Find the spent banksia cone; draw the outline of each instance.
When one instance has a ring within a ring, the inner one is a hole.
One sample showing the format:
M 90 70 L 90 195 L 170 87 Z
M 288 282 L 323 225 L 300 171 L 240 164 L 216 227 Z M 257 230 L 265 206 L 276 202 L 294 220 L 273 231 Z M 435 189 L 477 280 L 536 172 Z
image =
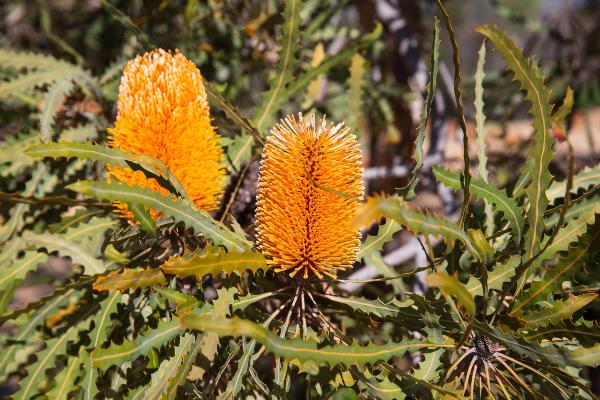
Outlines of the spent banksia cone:
M 298 117 L 288 116 L 272 130 L 267 140 L 261 160 L 257 199 L 256 226 L 258 243 L 262 252 L 271 258 L 268 263 L 278 271 L 290 271 L 291 277 L 302 271 L 304 279 L 313 274 L 322 279 L 324 274 L 335 278 L 336 271 L 351 267 L 355 260 L 360 241 L 360 234 L 352 222 L 364 194 L 361 150 L 355 138 L 342 124 L 337 125 L 327 124 L 324 117 L 317 125 L 314 114 L 308 120 L 299 113 Z
M 198 207 L 205 210 L 215 210 L 218 206 L 225 182 L 225 170 L 222 164 L 223 154 L 219 136 L 211 124 L 208 104 L 202 76 L 195 64 L 178 52 L 172 53 L 158 49 L 135 58 L 128 63 L 124 71 L 119 90 L 118 103 L 118 115 L 108 143 L 124 151 L 153 156 L 161 160 L 180 181 L 189 196 Z M 109 167 L 109 175 L 123 182 L 149 188 L 165 195 L 169 192 L 153 178 L 148 179 L 141 171 L 134 171 L 128 168 Z M 126 211 L 126 206 L 121 206 L 122 211 Z

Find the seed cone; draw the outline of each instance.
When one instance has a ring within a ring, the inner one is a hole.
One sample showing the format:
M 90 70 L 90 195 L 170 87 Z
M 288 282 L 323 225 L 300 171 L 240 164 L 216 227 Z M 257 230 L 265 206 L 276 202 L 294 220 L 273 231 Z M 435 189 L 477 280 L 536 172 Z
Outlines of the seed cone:
M 158 49 L 135 58 L 128 63 L 124 71 L 119 89 L 118 114 L 114 128 L 108 131 L 113 135 L 108 139 L 111 146 L 138 154 L 150 155 L 159 158 L 179 180 L 194 203 L 201 209 L 212 210 L 218 208 L 225 183 L 225 170 L 222 164 L 223 154 L 219 136 L 211 125 L 208 102 L 201 73 L 193 63 L 177 51 L 173 53 Z M 142 172 L 114 166 L 109 168 L 109 176 L 123 182 L 149 188 L 154 191 L 159 191 L 164 195 L 169 194 L 154 178 L 147 179 Z M 120 205 L 121 210 L 126 213 L 126 206 Z
M 261 161 L 257 194 L 256 228 L 259 247 L 264 254 L 271 258 L 267 263 L 278 271 L 290 271 L 291 277 L 302 271 L 305 279 L 314 274 L 321 279 L 324 274 L 334 278 L 337 271 L 351 267 L 355 260 L 360 241 L 360 234 L 352 222 L 363 196 L 363 175 L 361 151 L 356 139 L 343 125 L 327 124 L 324 117 L 317 125 L 314 114 L 306 119 L 300 113 L 297 117 L 290 115 L 273 129 L 267 140 Z

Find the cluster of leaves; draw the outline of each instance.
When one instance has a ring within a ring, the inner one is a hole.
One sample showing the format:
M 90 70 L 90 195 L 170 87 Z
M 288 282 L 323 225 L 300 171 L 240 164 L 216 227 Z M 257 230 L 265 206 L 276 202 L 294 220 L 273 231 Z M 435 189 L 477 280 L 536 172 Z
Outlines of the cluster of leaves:
M 464 195 L 464 208 L 458 223 L 411 208 L 406 200 L 413 195 L 421 169 L 425 128 L 436 84 L 440 29 L 436 18 L 427 98 L 415 147 L 415 165 L 408 184 L 399 194 L 368 198 L 355 220 L 357 228 L 381 222 L 376 234 L 365 237 L 359 259 L 379 265 L 392 287 L 379 298 L 346 294 L 335 279 L 303 281 L 271 272 L 250 238 L 251 226 L 241 226 L 224 207 L 218 218 L 199 209 L 186 199 L 185 189 L 160 161 L 105 147 L 100 129 L 108 124 L 105 114 L 84 109 L 74 115 L 67 112 L 67 102 L 106 104 L 106 89 L 118 75 L 111 69 L 100 79 L 77 65 L 45 56 L 1 50 L 0 63 L 7 79 L 0 83 L 0 99 L 29 109 L 28 122 L 40 128 L 12 138 L 1 146 L 0 173 L 8 180 L 1 201 L 10 205 L 0 232 L 0 320 L 11 334 L 1 337 L 0 377 L 20 377 L 14 398 L 142 398 L 273 398 L 288 397 L 357 398 L 361 396 L 388 399 L 449 397 L 593 398 L 583 368 L 600 363 L 599 326 L 582 315 L 598 295 L 597 244 L 600 234 L 599 205 L 600 165 L 575 174 L 572 165 L 565 181 L 553 181 L 548 169 L 554 141 L 550 128 L 562 125 L 573 103 L 568 93 L 561 107 L 554 111 L 538 65 L 527 58 L 499 28 L 484 25 L 478 29 L 502 55 L 529 102 L 535 136 L 529 161 L 513 187 L 500 189 L 487 177 L 484 139 L 479 140 L 479 178 L 472 177 L 467 151 L 464 171 L 433 168 L 436 180 Z M 308 91 L 305 101 L 311 98 L 311 84 L 335 67 L 350 64 L 349 92 L 360 93 L 362 62 L 357 51 L 375 41 L 380 29 L 349 41 L 341 51 L 305 68 L 298 58 L 298 47 L 307 33 L 301 28 L 301 16 L 308 6 L 299 0 L 289 0 L 282 15 L 279 61 L 252 117 L 248 118 L 214 87 L 206 85 L 213 106 L 225 113 L 238 134 L 226 139 L 230 171 L 237 172 L 257 154 L 274 119 L 291 100 Z M 403 226 L 424 239 L 430 265 L 397 276 L 382 257 L 383 247 Z M 11 299 L 27 277 L 47 274 L 38 268 L 56 255 L 69 258 L 75 271 L 65 282 L 46 275 L 55 291 L 22 308 L 8 307 Z M 164 196 L 146 189 L 106 181 L 102 164 L 128 166 L 158 180 L 172 195 Z M 476 118 L 479 138 L 483 138 L 484 42 L 476 77 Z M 424 295 L 406 291 L 402 282 L 423 274 L 429 288 Z M 125 203 L 134 213 L 136 224 L 119 219 L 112 212 L 113 201 Z M 456 54 L 456 100 L 462 113 L 459 65 Z M 455 46 L 451 23 L 440 2 L 445 25 Z M 470 213 L 478 207 L 476 198 L 484 200 L 484 215 Z M 158 222 L 149 217 L 149 208 L 162 213 Z M 237 183 L 228 198 L 234 202 Z M 435 248 L 432 237 L 444 239 Z

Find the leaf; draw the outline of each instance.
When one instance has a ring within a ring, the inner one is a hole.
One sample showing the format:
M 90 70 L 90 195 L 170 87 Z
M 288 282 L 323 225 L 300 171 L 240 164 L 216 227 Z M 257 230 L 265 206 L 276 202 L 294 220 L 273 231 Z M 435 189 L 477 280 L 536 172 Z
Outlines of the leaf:
M 129 210 L 133 213 L 135 221 L 139 223 L 141 230 L 148 234 L 153 234 L 156 230 L 156 223 L 152 217 L 149 211 L 142 206 L 138 204 L 132 206 Z
M 438 62 L 440 51 L 440 32 L 439 19 L 434 16 L 433 45 L 429 68 L 429 80 L 427 86 L 427 95 L 421 113 L 421 118 L 416 137 L 414 151 L 412 157 L 415 163 L 409 177 L 409 182 L 402 190 L 403 198 L 410 198 L 414 197 L 414 190 L 419 180 L 418 176 L 423 164 L 423 145 L 425 138 L 425 132 L 436 87 L 438 71 Z
M 45 377 L 45 370 L 55 367 L 55 360 L 57 356 L 65 354 L 68 342 L 73 340 L 77 337 L 78 329 L 82 329 L 84 323 L 80 322 L 78 324 L 74 324 L 61 335 L 45 342 L 47 347 L 37 354 L 37 361 L 26 368 L 27 376 L 20 381 L 20 390 L 14 394 L 14 399 L 19 400 L 28 400 L 36 394 L 38 385 Z
M 106 340 L 108 336 L 108 327 L 111 322 L 110 316 L 116 311 L 118 303 L 121 301 L 121 292 L 115 291 L 100 303 L 100 311 L 96 316 L 94 320 L 94 328 L 88 335 L 90 339 L 90 349 L 98 349 Z M 83 392 L 83 398 L 86 400 L 93 400 L 96 395 L 99 391 L 96 385 L 96 381 L 98 374 L 97 370 L 92 366 L 92 358 L 87 352 L 83 358 L 84 372 L 84 377 L 81 385 Z
M 555 125 L 562 124 L 572 111 L 574 104 L 574 92 L 571 87 L 567 87 L 565 96 L 562 104 L 556 111 L 552 117 L 552 119 Z
M 359 138 L 361 137 L 360 122 L 363 117 L 364 98 L 365 98 L 364 92 L 365 78 L 367 70 L 366 61 L 358 52 L 351 57 L 351 64 L 349 69 L 350 75 L 348 82 L 348 111 L 349 125 L 353 130 L 355 135 Z
M 503 217 L 507 220 L 516 238 L 519 243 L 523 228 L 523 218 L 519 207 L 516 201 L 512 198 L 508 197 L 505 190 L 501 190 L 497 188 L 492 184 L 486 182 L 480 179 L 472 178 L 470 186 L 471 192 L 477 196 L 493 204 L 497 209 L 503 213 Z M 439 166 L 433 166 L 433 172 L 437 180 L 458 191 L 461 187 L 462 176 L 457 171 L 451 171 Z
M 181 367 L 186 354 L 190 351 L 195 342 L 195 335 L 188 333 L 180 337 L 180 344 L 175 347 L 174 355 L 167 360 L 163 361 L 156 372 L 151 375 L 151 384 L 144 394 L 144 399 L 151 400 L 161 400 L 167 393 L 173 378 L 176 377 L 178 372 Z
M 169 383 L 169 386 L 166 398 L 170 400 L 175 400 L 177 397 L 177 389 L 185 383 L 186 379 L 191 368 L 196 359 L 198 354 L 202 348 L 202 342 L 194 338 L 194 342 L 191 348 L 187 353 L 183 355 L 183 358 L 181 362 L 181 365 L 172 378 Z
M 32 314 L 31 318 L 20 325 L 17 332 L 13 335 L 12 339 L 18 343 L 29 341 L 35 333 L 37 328 L 44 323 L 45 319 L 59 308 L 65 304 L 68 299 L 74 292 L 73 290 L 69 290 L 46 303 L 36 312 Z M 14 360 L 15 354 L 20 347 L 17 343 L 5 348 L 0 351 L 0 376 L 7 376 L 9 372 L 12 372 L 10 365 Z
M 394 278 L 385 280 L 385 284 L 392 286 L 395 294 L 403 294 L 407 291 L 402 280 L 398 278 L 398 274 L 394 268 L 387 263 L 381 253 L 377 251 L 373 250 L 364 257 L 365 263 L 374 267 L 378 274 L 385 278 Z M 397 225 L 394 221 L 389 221 L 391 222 Z
M 531 258 L 539 251 L 541 239 L 544 229 L 544 222 L 543 217 L 548 203 L 548 199 L 545 193 L 552 178 L 548 168 L 553 155 L 553 137 L 549 131 L 551 127 L 550 115 L 552 108 L 549 102 L 549 92 L 544 86 L 540 68 L 532 61 L 528 62 L 524 57 L 521 51 L 517 49 L 513 41 L 495 26 L 489 25 L 484 25 L 477 28 L 478 31 L 490 39 L 506 61 L 508 67 L 514 74 L 516 80 L 520 83 L 521 87 L 526 93 L 526 98 L 531 104 L 530 112 L 533 117 L 532 124 L 535 130 L 534 145 L 525 169 L 530 175 L 532 179 L 530 184 L 524 189 L 530 204 L 527 214 L 527 219 L 529 223 L 529 229 L 526 235 L 526 257 Z
M 233 311 L 241 311 L 245 310 L 245 308 L 254 303 L 269 297 L 273 296 L 276 292 L 265 292 L 265 293 L 254 295 L 250 293 L 244 296 L 240 297 L 235 301 L 231 305 Z
M 545 327 L 540 327 L 533 332 L 529 332 L 523 335 L 528 341 L 537 341 L 559 339 L 577 340 L 582 346 L 592 346 L 599 342 L 600 334 L 600 328 L 597 322 L 581 319 L 578 321 L 561 321 L 561 323 L 555 325 L 549 324 Z
M 571 189 L 571 193 L 576 194 L 581 189 L 586 189 L 592 186 L 600 185 L 600 164 L 598 164 L 593 167 L 587 167 L 578 173 L 573 178 L 573 185 Z M 556 181 L 552 183 L 546 192 L 547 197 L 551 203 L 560 198 L 564 197 L 566 190 L 566 180 L 562 181 Z
M 107 348 L 98 348 L 93 351 L 92 356 L 92 363 L 94 367 L 103 370 L 112 365 L 119 365 L 126 361 L 133 361 L 138 357 L 149 353 L 152 348 L 159 348 L 181 333 L 182 330 L 177 320 L 166 322 L 161 321 L 156 328 L 151 330 L 143 336 L 139 336 L 132 341 L 126 340 L 122 345 L 113 345 Z
M 358 261 L 372 252 L 380 252 L 383 248 L 384 244 L 388 242 L 392 239 L 394 234 L 401 230 L 401 225 L 393 220 L 389 220 L 379 227 L 376 235 L 369 235 L 361 246 L 357 254 Z
M 68 128 L 64 130 L 60 133 L 59 139 L 64 142 L 85 142 L 89 140 L 97 137 L 98 133 L 97 127 L 93 124 L 89 123 L 91 124 L 86 124 Z
M 493 290 L 502 291 L 503 285 L 511 279 L 516 273 L 516 269 L 519 265 L 521 261 L 519 257 L 511 257 L 506 263 L 497 263 L 493 270 L 487 273 L 487 282 L 488 290 Z M 481 281 L 472 275 L 466 285 L 468 291 L 474 296 L 483 296 L 483 291 Z
M 196 298 L 192 296 L 171 288 L 169 287 L 154 286 L 153 291 L 158 293 L 169 302 L 176 304 L 178 313 L 181 312 L 189 311 L 198 306 L 199 302 Z
M 114 182 L 110 183 L 87 181 L 79 181 L 66 187 L 74 191 L 110 201 L 120 201 L 125 203 L 129 206 L 140 205 L 150 207 L 178 221 L 182 221 L 186 226 L 194 229 L 196 233 L 203 234 L 206 239 L 211 239 L 215 245 L 222 245 L 229 249 L 242 250 L 247 247 L 251 247 L 251 242 L 231 231 L 221 223 L 211 218 L 207 212 L 198 209 L 183 200 L 177 200 L 172 196 L 164 196 L 150 190 Z
M 441 272 L 437 272 L 427 276 L 425 280 L 428 285 L 432 287 L 436 287 L 442 290 L 444 294 L 454 296 L 459 304 L 462 305 L 471 316 L 475 315 L 475 305 L 473 297 L 465 285 L 461 284 L 455 276 L 451 276 Z
M 279 55 L 279 60 L 275 68 L 274 78 L 270 84 L 270 89 L 262 95 L 262 101 L 256 111 L 254 121 L 256 128 L 259 132 L 263 133 L 267 127 L 271 125 L 273 115 L 285 101 L 281 95 L 285 88 L 294 78 L 293 72 L 298 61 L 296 54 L 298 50 L 298 43 L 301 36 L 300 27 L 300 13 L 303 6 L 302 0 L 290 0 L 285 2 L 285 9 L 283 13 L 284 20 L 283 25 L 283 36 L 280 44 L 281 48 Z
M 408 350 L 416 351 L 431 348 L 452 347 L 452 344 L 433 344 L 422 341 L 406 341 L 399 343 L 391 342 L 385 345 L 376 345 L 370 344 L 364 347 L 356 344 L 350 345 L 339 344 L 324 346 L 319 346 L 316 342 L 299 339 L 284 339 L 252 322 L 236 318 L 212 318 L 193 315 L 185 315 L 180 318 L 182 326 L 189 329 L 212 332 L 224 337 L 232 336 L 237 337 L 241 336 L 251 338 L 262 344 L 271 352 L 288 360 L 297 360 L 301 362 L 313 361 L 319 363 L 326 363 L 331 366 L 341 364 L 348 366 L 359 364 L 373 363 L 380 360 L 387 360 L 393 356 L 401 356 Z
M 23 68 L 43 70 L 73 67 L 74 65 L 62 60 L 57 59 L 51 56 L 47 55 L 30 52 L 18 52 L 7 49 L 0 49 L 0 64 L 3 67 L 10 67 L 18 70 Z
M 158 183 L 165 188 L 189 201 L 188 195 L 180 182 L 169 170 L 160 159 L 149 155 L 126 152 L 115 148 L 111 148 L 101 145 L 96 145 L 88 143 L 77 143 L 59 142 L 34 145 L 24 152 L 31 157 L 40 158 L 50 157 L 53 158 L 68 158 L 76 157 L 82 159 L 87 159 L 104 163 L 110 165 L 137 170 L 142 170 L 147 177 L 157 178 Z
M 440 375 L 439 369 L 442 365 L 440 359 L 444 352 L 444 349 L 440 349 L 433 352 L 424 354 L 424 357 L 423 361 L 419 362 L 419 369 L 415 369 L 412 374 L 413 377 L 420 380 L 429 382 L 438 380 Z M 433 343 L 444 343 L 443 330 L 439 322 L 440 317 L 427 311 L 422 319 L 426 326 L 424 329 L 427 334 L 427 339 Z
M 13 280 L 25 278 L 28 272 L 32 271 L 41 263 L 47 260 L 47 254 L 30 251 L 26 251 L 22 258 L 14 260 L 11 266 L 0 269 L 0 290 L 2 290 Z M 88 223 L 79 225 L 78 227 L 69 229 L 62 237 L 65 240 L 71 242 L 81 242 L 85 243 L 86 240 L 91 240 L 98 235 L 103 235 L 106 230 L 115 224 L 115 220 L 92 218 Z
M 368 198 L 366 203 L 359 209 L 354 220 L 355 225 L 358 227 L 368 226 L 372 221 L 381 219 L 383 217 L 390 220 L 393 220 L 404 226 L 412 232 L 429 234 L 441 236 L 445 240 L 450 243 L 458 240 L 464 243 L 470 252 L 480 258 L 480 256 L 472 245 L 466 233 L 456 225 L 439 216 L 426 214 L 410 209 L 406 203 L 398 198 L 390 197 L 381 197 L 377 196 Z
M 68 78 L 78 82 L 88 83 L 94 79 L 86 72 L 72 65 L 66 65 L 54 69 L 46 70 L 42 70 L 20 75 L 8 81 L 0 83 L 0 99 L 6 98 L 17 93 L 21 93 L 28 90 L 50 84 L 62 78 Z
M 375 315 L 379 317 L 396 316 L 399 310 L 399 309 L 392 304 L 386 304 L 378 300 L 371 300 L 361 297 L 345 297 L 323 294 L 322 297 L 331 301 L 345 305 L 356 311 L 360 311 L 367 314 Z
M 551 308 L 545 308 L 540 311 L 528 313 L 519 317 L 527 326 L 528 328 L 535 329 L 539 327 L 545 327 L 550 324 L 557 325 L 564 320 L 571 319 L 574 313 L 580 310 L 598 297 L 598 294 L 594 293 L 590 293 L 577 296 L 570 296 L 565 300 L 554 301 Z
M 525 306 L 534 304 L 543 300 L 553 291 L 561 288 L 563 280 L 570 280 L 572 275 L 583 266 L 585 257 L 589 254 L 589 250 L 596 246 L 597 242 L 600 238 L 600 221 L 599 219 L 577 246 L 570 248 L 568 254 L 563 258 L 559 258 L 556 266 L 547 270 L 542 280 L 533 280 L 528 291 L 522 293 L 518 298 L 510 315 L 522 314 Z
M 374 377 L 367 380 L 358 380 L 358 386 L 367 390 L 369 394 L 379 399 L 384 400 L 404 400 L 406 397 L 406 395 L 401 387 L 391 381 L 386 377 L 380 381 Z
M 106 275 L 97 278 L 93 285 L 93 289 L 99 292 L 106 291 L 112 293 L 118 290 L 122 293 L 128 289 L 133 289 L 134 291 L 141 288 L 142 289 L 159 285 L 163 285 L 166 283 L 166 279 L 161 270 L 157 268 L 152 268 L 148 267 L 147 269 L 127 269 L 114 271 Z
M 254 272 L 267 269 L 266 260 L 264 256 L 260 253 L 249 250 L 242 252 L 233 251 L 226 253 L 221 249 L 213 247 L 208 247 L 193 254 L 189 254 L 181 257 L 172 257 L 160 267 L 166 274 L 173 274 L 182 277 L 193 275 L 200 278 L 208 274 L 215 276 L 221 273 L 229 274 L 234 273 L 241 275 L 246 269 Z
M 68 394 L 75 390 L 75 380 L 80 376 L 82 362 L 79 356 L 68 358 L 68 363 L 55 378 L 56 384 L 55 386 L 47 395 L 49 399 L 64 400 L 68 400 Z
M 43 105 L 40 116 L 40 136 L 42 142 L 47 142 L 51 140 L 53 135 L 52 126 L 57 111 L 59 110 L 64 99 L 74 88 L 74 82 L 69 78 L 67 77 L 56 80 L 50 87 L 44 99 Z
M 4 177 L 18 174 L 26 168 L 30 167 L 37 161 L 24 154 L 24 150 L 30 146 L 39 142 L 39 136 L 38 132 L 34 131 L 28 134 L 9 137 L 0 145 L 0 164 L 8 164 L 0 170 L 0 176 Z
M 40 234 L 35 234 L 31 232 L 25 232 L 23 235 L 24 240 L 35 245 L 39 248 L 46 248 L 48 253 L 56 251 L 61 255 L 70 257 L 73 262 L 83 266 L 85 275 L 95 275 L 105 272 L 105 266 L 103 262 L 87 252 L 75 242 L 67 240 L 58 235 L 53 235 L 48 233 Z M 113 220 L 109 226 L 114 226 L 117 222 Z
M 25 226 L 24 216 L 30 208 L 27 204 L 21 203 L 14 206 L 11 210 L 10 220 L 4 221 L 2 226 L 0 226 L 0 243 L 5 241 L 11 237 L 15 233 L 20 231 Z M 47 170 L 46 166 L 40 163 L 37 166 L 33 173 L 31 179 L 26 184 L 25 190 L 22 193 L 23 196 L 32 196 L 37 192 L 39 187 L 43 185 L 44 179 L 47 174 Z

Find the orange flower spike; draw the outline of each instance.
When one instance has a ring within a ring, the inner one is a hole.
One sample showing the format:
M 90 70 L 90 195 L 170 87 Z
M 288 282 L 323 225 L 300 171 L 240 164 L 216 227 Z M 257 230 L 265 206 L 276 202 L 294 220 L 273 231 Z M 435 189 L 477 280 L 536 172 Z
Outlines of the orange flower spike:
M 225 170 L 223 164 L 223 150 L 220 144 L 220 138 L 211 124 L 208 104 L 202 76 L 195 64 L 177 51 L 173 53 L 158 49 L 135 58 L 128 63 L 124 71 L 119 90 L 117 118 L 109 140 L 111 145 L 125 151 L 153 156 L 161 160 L 180 181 L 190 197 L 200 209 L 213 210 L 218 208 L 225 183 Z M 127 168 L 109 167 L 109 176 L 131 185 L 135 184 L 165 194 L 169 193 L 154 179 L 148 179 Z
M 308 278 L 311 273 L 322 279 L 324 274 L 334 278 L 337 271 L 350 268 L 355 261 L 360 242 L 360 232 L 353 224 L 353 219 L 362 200 L 364 188 L 361 150 L 355 138 L 343 125 L 327 124 L 324 117 L 317 125 L 314 114 L 306 119 L 300 113 L 297 117 L 290 115 L 273 129 L 266 142 L 261 161 L 257 195 L 256 227 L 258 244 L 262 252 L 271 258 L 267 263 L 278 271 L 290 271 L 291 277 L 303 270 L 303 278 Z

